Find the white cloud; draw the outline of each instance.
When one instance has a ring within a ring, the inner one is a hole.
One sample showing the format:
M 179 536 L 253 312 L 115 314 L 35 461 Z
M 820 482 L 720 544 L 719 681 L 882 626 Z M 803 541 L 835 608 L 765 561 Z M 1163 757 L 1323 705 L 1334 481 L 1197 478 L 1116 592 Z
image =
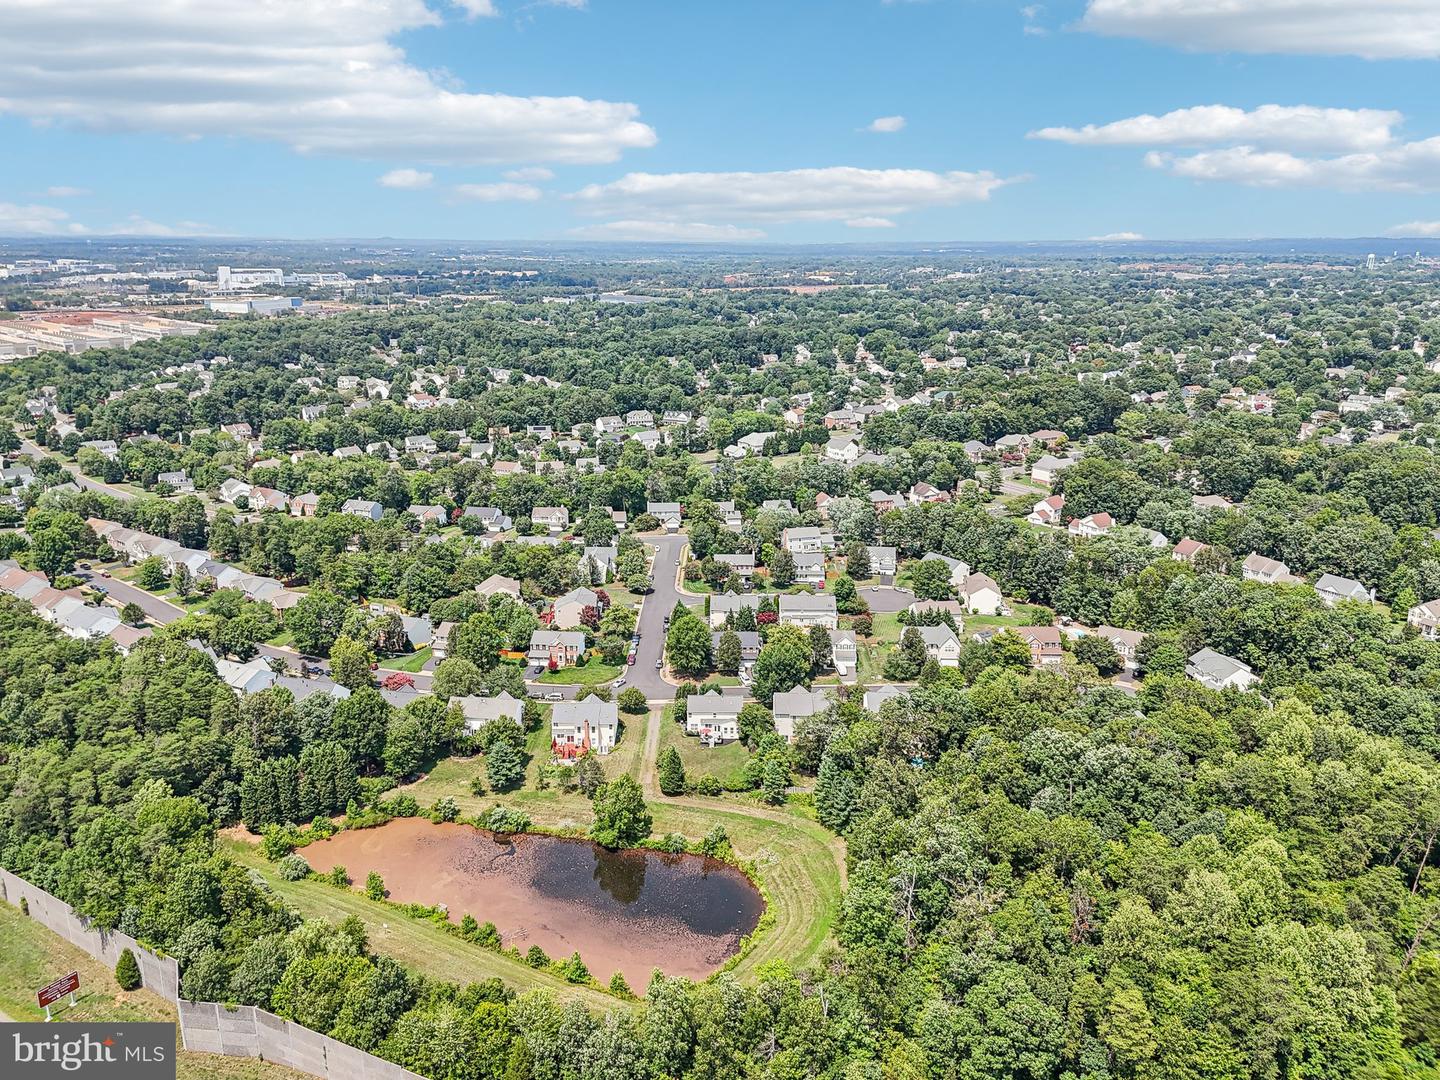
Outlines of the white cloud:
M 123 221 L 106 228 L 86 231 L 101 234 L 128 236 L 167 237 L 211 236 L 219 235 L 214 228 L 204 223 L 192 221 L 180 221 L 173 225 L 156 222 L 137 213 L 133 213 Z
M 540 199 L 544 193 L 540 189 L 532 185 L 509 182 L 499 182 L 486 184 L 460 184 L 453 188 L 454 195 L 461 200 L 484 202 L 521 201 L 534 201 Z
M 69 221 L 68 213 L 58 208 L 34 204 L 26 205 L 4 202 L 0 202 L 0 235 L 49 235 L 80 232 L 84 231 L 82 226 Z
M 895 228 L 895 222 L 884 217 L 868 216 L 849 219 L 843 223 L 847 226 L 853 228 Z
M 1144 114 L 1101 125 L 1089 124 L 1082 127 L 1048 127 L 1029 133 L 1030 138 L 1063 142 L 1074 145 L 1115 146 L 1199 146 L 1227 143 L 1317 151 L 1356 151 L 1378 149 L 1393 142 L 1392 128 L 1404 121 L 1400 112 L 1369 109 L 1344 109 L 1269 104 L 1250 111 L 1218 104 L 1180 109 L 1158 116 Z
M 492 0 L 450 0 L 454 6 L 464 12 L 467 17 L 473 19 L 479 17 L 494 17 L 500 14 Z
M 1202 152 L 1186 156 L 1151 151 L 1146 157 L 1146 164 L 1181 177 L 1198 180 L 1235 182 L 1260 187 L 1310 187 L 1349 191 L 1429 192 L 1440 189 L 1440 136 L 1425 140 L 1395 145 L 1384 150 L 1323 158 L 1302 156 L 1282 151 L 1266 151 L 1244 146 Z
M 377 179 L 377 183 L 383 187 L 399 189 L 420 189 L 429 187 L 433 181 L 434 173 L 408 168 L 399 168 L 385 173 Z
M 229 136 L 280 142 L 300 152 L 456 165 L 525 162 L 593 163 L 614 161 L 627 149 L 652 146 L 657 138 L 633 104 L 569 97 L 516 96 L 465 91 L 412 64 L 392 39 L 407 31 L 438 25 L 441 17 L 422 0 L 331 0 L 325 3 L 255 2 L 251 0 L 169 0 L 147 5 L 121 0 L 0 0 L 0 113 L 103 132 L 151 131 L 180 137 Z
M 63 185 L 55 185 L 46 189 L 46 196 L 53 198 L 67 198 L 84 196 L 90 194 L 90 190 L 82 187 Z
M 886 217 L 922 208 L 988 200 L 992 192 L 1011 182 L 990 172 L 938 172 L 910 169 L 875 170 L 850 167 L 831 167 L 774 172 L 694 173 L 655 174 L 634 172 L 608 184 L 592 184 L 569 196 L 583 213 L 675 222 L 689 222 L 716 218 L 764 224 L 809 221 L 840 221 L 871 217 Z
M 552 170 L 542 167 L 525 167 L 507 171 L 502 174 L 505 179 L 517 182 L 542 182 L 552 180 L 555 174 Z
M 904 116 L 894 115 L 875 118 L 868 126 L 867 130 L 874 133 L 895 133 L 903 130 L 906 125 L 906 120 Z
M 1145 239 L 1142 233 L 1123 231 L 1090 237 L 1088 240 L 1098 242 L 1117 242 L 1140 241 Z
M 1330 55 L 1353 55 L 1368 59 L 1440 57 L 1440 5 L 1434 0 L 1090 0 L 1080 26 L 1096 33 L 1149 40 L 1191 50 Z
M 717 225 L 695 222 L 671 222 L 636 220 L 621 220 L 570 229 L 570 234 L 582 239 L 626 241 L 718 242 L 761 239 L 766 235 L 763 230 L 732 225 Z
M 1391 227 L 1387 232 L 1388 235 L 1399 237 L 1440 237 L 1440 221 L 1417 221 Z

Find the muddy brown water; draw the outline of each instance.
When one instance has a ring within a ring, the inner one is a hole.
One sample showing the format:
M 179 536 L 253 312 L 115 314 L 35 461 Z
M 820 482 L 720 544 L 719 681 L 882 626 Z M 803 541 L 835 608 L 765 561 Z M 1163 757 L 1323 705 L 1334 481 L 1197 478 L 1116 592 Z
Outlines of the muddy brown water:
M 704 978 L 737 951 L 742 937 L 755 929 L 764 907 L 763 899 L 740 870 L 708 857 L 635 850 L 611 852 L 588 841 L 530 834 L 501 836 L 463 824 L 435 824 L 424 818 L 408 818 L 370 829 L 344 831 L 300 850 L 313 869 L 323 872 L 341 864 L 358 884 L 373 870 L 382 876 L 390 899 L 404 903 L 445 904 L 452 921 L 471 913 L 478 921 L 495 923 L 504 944 L 524 951 L 537 944 L 552 958 L 563 959 L 578 951 L 593 975 L 604 983 L 618 969 L 639 993 L 657 967 L 669 975 Z

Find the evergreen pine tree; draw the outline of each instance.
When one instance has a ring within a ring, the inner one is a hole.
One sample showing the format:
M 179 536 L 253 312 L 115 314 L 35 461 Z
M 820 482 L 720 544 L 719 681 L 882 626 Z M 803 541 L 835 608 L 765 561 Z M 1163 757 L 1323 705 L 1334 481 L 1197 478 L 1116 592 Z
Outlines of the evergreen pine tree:
M 684 793 L 686 782 L 685 770 L 678 752 L 674 746 L 669 746 L 660 754 L 657 764 L 659 786 L 662 793 L 668 796 L 676 796 Z

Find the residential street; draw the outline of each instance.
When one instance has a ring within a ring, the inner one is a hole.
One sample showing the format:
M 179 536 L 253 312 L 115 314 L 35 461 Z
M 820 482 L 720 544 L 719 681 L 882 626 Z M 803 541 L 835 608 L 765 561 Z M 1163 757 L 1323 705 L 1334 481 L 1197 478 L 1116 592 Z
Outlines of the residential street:
M 52 457 L 69 473 L 78 487 L 105 494 L 121 500 L 130 500 L 135 497 L 132 493 L 86 477 L 80 470 L 78 465 L 72 462 L 67 462 L 55 455 L 50 454 L 32 441 L 21 440 L 21 451 L 32 458 Z
M 688 606 L 697 606 L 696 598 L 682 596 L 677 587 L 677 579 L 687 538 L 682 534 L 656 537 L 645 542 L 656 550 L 651 575 L 654 590 L 644 598 L 637 626 L 641 636 L 635 664 L 628 670 L 627 685 L 639 687 L 651 702 L 673 700 L 675 686 L 664 678 L 655 663 L 662 656 L 665 634 L 664 622 L 678 600 L 684 599 Z

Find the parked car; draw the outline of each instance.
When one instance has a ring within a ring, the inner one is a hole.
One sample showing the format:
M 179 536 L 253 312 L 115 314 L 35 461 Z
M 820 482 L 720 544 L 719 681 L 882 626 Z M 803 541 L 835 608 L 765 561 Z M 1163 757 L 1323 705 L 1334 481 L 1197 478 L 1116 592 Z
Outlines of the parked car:
M 632 651 L 627 655 L 627 659 L 626 661 L 628 665 L 634 665 L 636 661 L 636 654 Z
M 558 701 L 563 700 L 563 693 L 556 691 L 552 691 L 545 694 L 545 701 Z

